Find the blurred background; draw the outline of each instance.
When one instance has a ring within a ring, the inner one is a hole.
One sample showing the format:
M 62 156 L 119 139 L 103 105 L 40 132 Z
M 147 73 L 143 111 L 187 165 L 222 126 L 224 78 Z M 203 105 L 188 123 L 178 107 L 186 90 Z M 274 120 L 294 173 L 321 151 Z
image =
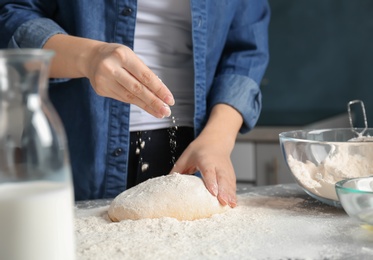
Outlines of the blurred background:
M 261 85 L 263 96 L 263 106 L 262 113 L 256 128 L 248 134 L 239 136 L 231 158 L 233 162 L 239 184 L 265 185 L 290 183 L 294 181 L 285 162 L 279 145 L 278 136 L 279 132 L 309 128 L 317 129 L 326 128 L 350 127 L 347 111 L 347 104 L 350 100 L 359 99 L 364 102 L 369 126 L 373 126 L 373 0 L 269 0 L 272 12 L 269 30 L 270 62 Z M 360 107 L 353 107 L 355 114 L 355 126 L 363 126 L 362 115 Z
M 262 84 L 263 100 L 263 112 L 258 125 L 302 125 L 309 122 L 347 111 L 346 103 L 353 99 L 360 99 L 364 101 L 367 112 L 368 122 L 373 123 L 373 1 L 369 0 L 270 0 L 272 15 L 269 29 L 270 61 L 268 69 Z

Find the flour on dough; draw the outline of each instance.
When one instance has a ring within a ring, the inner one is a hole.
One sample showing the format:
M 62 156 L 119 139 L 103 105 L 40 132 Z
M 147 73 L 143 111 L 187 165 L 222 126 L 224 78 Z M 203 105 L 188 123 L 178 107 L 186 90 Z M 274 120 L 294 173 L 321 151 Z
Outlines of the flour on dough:
M 230 208 L 229 206 L 222 206 L 219 202 L 216 197 L 211 194 L 206 188 L 201 178 L 191 175 L 175 173 L 150 179 L 119 194 L 112 202 L 108 211 L 109 218 L 113 221 L 119 221 L 127 219 L 135 220 L 147 218 L 157 218 L 168 217 L 175 218 L 179 220 L 192 220 L 210 217 L 215 214 L 224 212 Z

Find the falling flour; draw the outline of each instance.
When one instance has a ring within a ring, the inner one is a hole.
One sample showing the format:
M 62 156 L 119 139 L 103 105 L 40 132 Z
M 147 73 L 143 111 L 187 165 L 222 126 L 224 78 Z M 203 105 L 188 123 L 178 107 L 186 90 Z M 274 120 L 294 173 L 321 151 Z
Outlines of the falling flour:
M 93 260 L 138 259 L 269 259 L 304 259 L 305 255 L 309 259 L 334 259 L 345 254 L 342 251 L 328 247 L 327 241 L 337 234 L 342 235 L 337 226 L 333 225 L 335 218 L 346 215 L 333 215 L 328 212 L 320 212 L 304 207 L 304 199 L 292 197 L 287 198 L 259 196 L 243 194 L 238 196 L 238 206 L 224 213 L 215 215 L 209 218 L 191 221 L 181 221 L 171 218 L 133 220 L 126 220 L 119 222 L 111 222 L 107 214 L 108 206 L 93 209 L 77 210 L 75 223 L 77 247 L 77 259 L 82 260 L 89 259 Z M 293 241 L 302 241 L 302 249 L 294 247 Z
M 176 161 L 177 135 L 178 126 L 176 121 L 176 117 L 172 116 L 171 119 L 171 123 L 170 121 L 171 126 L 167 129 L 169 137 L 169 143 L 171 155 L 171 164 L 174 165 Z M 143 140 L 142 137 L 141 131 L 138 131 L 137 133 L 136 148 L 135 152 L 139 157 L 139 163 L 141 166 L 141 170 L 142 172 L 146 172 L 150 167 L 149 163 L 144 161 L 141 155 L 141 151 L 145 149 L 146 147 L 146 143 L 151 141 L 151 137 L 148 137 L 147 140 Z M 147 131 L 143 131 L 144 135 L 147 135 Z
M 169 140 L 171 155 L 171 161 L 172 165 L 175 165 L 176 159 L 175 155 L 176 153 L 177 144 L 176 137 L 177 139 L 176 133 L 177 135 L 178 126 L 176 122 L 176 117 L 172 116 L 172 126 L 169 127 L 168 132 L 169 136 Z
M 340 144 L 329 153 L 323 161 L 318 164 L 318 165 L 310 161 L 303 162 L 297 160 L 291 155 L 288 156 L 288 164 L 291 170 L 299 182 L 309 191 L 316 195 L 329 199 L 339 201 L 335 189 L 335 183 L 343 179 L 361 177 L 373 174 L 373 146 L 368 143 L 358 145 L 354 146 L 350 144 Z

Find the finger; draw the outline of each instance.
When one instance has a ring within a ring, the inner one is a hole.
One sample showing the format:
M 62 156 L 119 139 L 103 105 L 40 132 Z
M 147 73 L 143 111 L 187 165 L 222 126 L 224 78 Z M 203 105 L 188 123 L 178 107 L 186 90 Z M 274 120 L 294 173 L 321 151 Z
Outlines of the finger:
M 218 196 L 219 191 L 218 188 L 218 183 L 216 177 L 215 168 L 213 167 L 208 167 L 201 170 L 201 173 L 206 187 L 213 196 Z M 222 205 L 226 205 L 228 203 L 221 202 Z
M 129 74 L 126 70 L 122 70 L 122 72 L 118 75 L 117 80 L 118 84 L 127 90 L 131 95 L 127 95 L 127 98 L 131 100 L 135 100 L 135 97 L 142 101 L 140 107 L 147 111 L 151 110 L 156 111 L 156 114 L 160 114 L 161 116 L 157 115 L 157 117 L 169 117 L 171 114 L 171 110 L 169 106 L 161 100 L 143 84 Z
M 223 205 L 228 205 L 233 208 L 237 205 L 236 190 L 236 183 L 235 176 L 234 172 L 229 172 L 220 170 L 216 175 L 217 176 L 218 190 L 218 197 L 217 195 L 219 202 Z
M 170 91 L 162 81 L 139 59 L 137 57 L 134 53 L 130 53 L 134 56 L 126 59 L 124 68 L 144 86 L 152 92 L 156 97 L 160 99 L 165 103 L 171 106 L 175 103 L 172 93 Z
M 182 174 L 192 174 L 196 172 L 197 171 L 195 167 L 191 167 L 187 166 L 188 164 L 187 157 L 188 157 L 184 152 L 179 158 L 176 162 L 171 170 L 171 173 L 176 172 Z
M 150 114 L 158 118 L 162 118 L 164 115 L 158 111 L 154 111 L 152 107 L 146 105 L 142 100 L 131 93 L 117 83 L 112 83 L 110 88 L 106 88 L 107 93 L 102 93 L 103 96 L 112 97 L 120 101 L 133 104 L 141 108 L 146 111 Z

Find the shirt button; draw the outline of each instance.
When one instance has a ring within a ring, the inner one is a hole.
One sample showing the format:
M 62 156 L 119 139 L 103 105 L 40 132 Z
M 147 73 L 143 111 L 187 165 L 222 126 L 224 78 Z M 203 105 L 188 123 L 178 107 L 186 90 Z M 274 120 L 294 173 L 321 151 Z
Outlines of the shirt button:
M 126 8 L 122 11 L 123 16 L 124 15 L 125 16 L 129 16 L 133 13 L 133 9 L 129 7 L 128 7 Z
M 122 148 L 118 148 L 111 154 L 116 157 L 120 156 L 123 152 L 123 149 Z

